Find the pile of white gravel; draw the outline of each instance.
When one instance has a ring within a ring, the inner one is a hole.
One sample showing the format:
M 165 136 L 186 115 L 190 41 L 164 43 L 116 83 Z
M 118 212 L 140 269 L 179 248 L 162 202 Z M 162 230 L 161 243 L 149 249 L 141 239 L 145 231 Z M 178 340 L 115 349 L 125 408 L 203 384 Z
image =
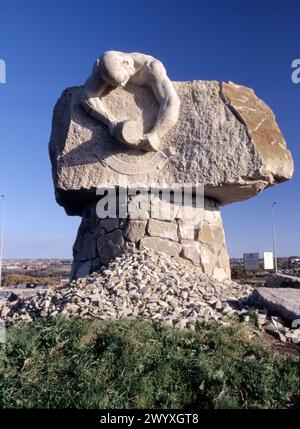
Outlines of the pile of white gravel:
M 0 320 L 8 325 L 29 323 L 34 320 L 47 317 L 54 318 L 62 314 L 68 317 L 87 318 L 106 320 L 141 318 L 156 320 L 163 324 L 180 329 L 189 328 L 194 330 L 197 325 L 214 321 L 222 325 L 229 325 L 231 316 L 240 321 L 250 322 L 250 314 L 254 314 L 259 329 L 272 335 L 282 342 L 300 343 L 300 328 L 293 329 L 285 325 L 281 318 L 269 315 L 266 309 L 258 310 L 248 305 L 248 299 L 254 289 L 250 286 L 243 285 L 227 280 L 220 282 L 202 273 L 195 267 L 181 259 L 177 260 L 166 255 L 144 250 L 117 258 L 101 271 L 63 286 L 52 288 L 44 292 L 39 292 L 32 296 L 18 296 L 13 293 L 0 304 Z
M 197 322 L 219 321 L 224 324 L 226 317 L 238 314 L 247 320 L 249 308 L 245 303 L 252 291 L 252 286 L 242 286 L 232 281 L 224 281 L 220 282 L 204 274 L 190 264 L 181 262 L 163 254 L 157 254 L 152 251 L 144 250 L 117 258 L 101 271 L 63 286 L 49 289 L 30 297 L 11 295 L 0 309 L 0 319 L 5 321 L 9 324 L 20 322 L 28 323 L 35 319 L 43 317 L 55 317 L 61 314 L 72 317 L 105 319 L 143 318 L 152 319 L 180 329 L 187 328 L 194 328 Z

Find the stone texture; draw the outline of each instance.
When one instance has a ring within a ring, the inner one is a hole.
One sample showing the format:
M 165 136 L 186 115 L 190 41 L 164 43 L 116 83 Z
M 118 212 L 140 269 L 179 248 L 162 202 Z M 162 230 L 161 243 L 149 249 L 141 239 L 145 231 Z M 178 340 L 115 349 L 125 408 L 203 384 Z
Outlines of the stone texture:
M 190 224 L 190 225 L 199 223 L 203 219 L 204 213 L 203 201 L 197 201 L 197 207 L 195 197 L 193 197 L 191 204 L 187 205 L 183 207 L 179 204 L 175 202 L 170 202 L 170 197 L 167 193 L 167 195 L 159 197 L 156 195 L 150 195 L 150 208 L 149 206 L 150 213 L 149 217 L 163 221 L 169 221 L 180 220 L 184 223 Z
M 205 222 L 203 222 L 203 224 L 199 231 L 198 235 L 198 239 L 200 242 L 209 244 L 213 243 L 213 238 L 214 240 L 213 234 L 213 230 L 211 225 Z
M 292 288 L 269 288 L 261 287 L 254 290 L 252 294 L 249 298 L 249 304 L 256 306 L 260 308 L 265 308 L 271 313 L 281 316 L 284 320 L 292 321 L 296 319 L 300 319 L 300 290 Z
M 71 278 L 79 278 L 88 276 L 91 271 L 92 263 L 92 261 L 90 260 L 86 260 L 88 261 L 80 262 L 77 266 L 73 264 L 71 275 Z
M 292 159 L 290 155 L 286 150 L 286 143 L 276 122 L 272 111 L 263 101 L 256 97 L 252 89 L 230 83 L 222 83 L 221 95 L 224 99 L 226 103 L 233 112 L 246 126 L 251 139 L 255 142 L 255 149 L 265 164 L 264 166 L 265 172 L 274 176 L 269 180 L 281 181 L 282 179 L 290 177 L 291 173 Z
M 228 271 L 225 270 L 227 269 L 215 267 L 213 270 L 212 275 L 212 277 L 218 280 L 218 281 L 222 281 L 228 278 Z
M 178 241 L 177 230 L 177 226 L 176 222 L 166 222 L 159 220 L 153 219 L 149 219 L 147 231 L 150 236 L 156 237 L 167 238 L 174 241 Z
M 151 249 L 157 252 L 163 253 L 170 256 L 178 256 L 181 251 L 182 247 L 179 243 L 162 238 L 154 237 L 149 237 L 145 236 L 141 241 L 140 243 L 141 249 Z
M 216 259 L 217 255 L 211 250 L 207 247 L 206 246 L 202 246 L 201 248 L 200 261 L 203 272 L 211 276 L 213 272 L 216 264 Z
M 111 232 L 115 230 L 119 227 L 119 222 L 118 218 L 107 218 L 105 219 L 101 219 L 98 224 L 100 228 L 102 228 L 107 232 Z
M 218 203 L 205 197 L 203 210 L 199 219 L 200 223 L 199 227 L 193 222 L 184 220 L 180 217 L 182 213 L 173 203 L 163 202 L 164 216 L 170 220 L 156 219 L 152 217 L 151 203 L 146 214 L 146 220 L 126 219 L 97 219 L 94 204 L 86 206 L 73 248 L 74 262 L 74 267 L 71 278 L 77 278 L 77 272 L 82 261 L 93 259 L 90 268 L 90 273 L 109 263 L 116 256 L 128 252 L 133 252 L 142 247 L 149 247 L 160 252 L 187 259 L 195 265 L 204 273 L 221 280 L 230 279 L 230 268 L 221 218 Z M 186 207 L 190 215 L 195 213 L 194 207 Z M 194 216 L 184 216 L 189 219 Z
M 106 126 L 93 119 L 85 112 L 80 103 L 81 86 L 65 90 L 55 106 L 50 144 L 50 151 L 57 202 L 64 206 L 68 214 L 82 214 L 83 209 L 95 196 L 95 187 L 100 186 L 116 186 L 120 174 L 127 175 L 128 185 L 149 187 L 150 182 L 156 186 L 192 183 L 203 183 L 205 187 L 205 194 L 223 204 L 246 199 L 254 196 L 266 187 L 290 179 L 293 172 L 293 162 L 271 110 L 250 89 L 230 83 L 195 81 L 191 82 L 175 82 L 174 86 L 181 101 L 180 115 L 177 123 L 161 141 L 161 152 L 143 152 L 137 149 L 127 148 L 111 136 Z M 125 89 L 119 87 L 108 92 L 102 99 L 106 107 L 118 120 L 133 119 L 142 122 L 145 131 L 154 124 L 158 109 L 158 103 L 149 89 L 128 84 Z
M 124 238 L 129 241 L 135 243 L 142 239 L 142 238 L 145 234 L 146 225 L 146 221 L 138 220 L 129 220 L 124 231 Z
M 200 264 L 200 244 L 193 240 L 181 240 L 182 249 L 181 256 L 186 259 L 190 260 L 195 266 L 199 266 Z
M 198 266 L 200 271 L 221 281 L 230 278 L 229 261 L 219 206 L 252 197 L 267 187 L 290 179 L 293 173 L 293 161 L 271 110 L 251 89 L 231 83 L 197 81 L 189 82 L 170 82 L 161 63 L 143 54 L 129 54 L 111 51 L 102 56 L 95 64 L 92 74 L 83 87 L 75 87 L 65 90 L 55 106 L 49 147 L 56 198 L 68 214 L 83 216 L 73 248 L 74 259 L 72 277 L 77 278 L 107 264 L 117 256 L 146 247 L 174 256 L 180 256 Z M 110 188 L 120 198 L 122 188 L 143 188 L 147 196 L 150 187 L 157 191 L 167 187 L 174 189 L 187 184 L 193 185 L 193 199 L 184 211 L 176 201 L 171 204 L 165 195 L 152 194 L 150 202 L 143 201 L 143 194 L 127 196 L 128 216 L 119 209 L 116 213 L 117 219 L 101 219 L 97 217 L 96 206 L 101 194 L 96 195 L 96 188 Z M 115 68 L 125 70 L 128 78 L 121 82 L 130 82 L 123 88 L 119 86 L 100 91 L 101 97 L 96 99 L 98 88 L 109 83 L 101 72 L 106 61 L 110 64 L 109 69 L 113 77 Z M 157 100 L 153 92 L 157 87 L 157 81 L 164 85 L 165 95 L 170 101 L 166 106 L 162 102 L 163 96 Z M 203 184 L 205 194 L 204 207 L 195 208 L 195 193 Z M 150 83 L 153 88 L 136 86 L 141 73 L 146 73 L 144 81 Z M 141 70 L 136 56 L 149 64 Z M 130 58 L 127 62 L 115 62 L 116 58 Z M 144 151 L 140 146 L 138 135 L 142 138 Z
M 11 293 L 6 300 L 0 300 L 0 320 L 8 325 L 15 324 L 25 324 L 44 317 L 54 318 L 59 316 L 105 320 L 133 318 L 152 319 L 159 323 L 178 329 L 201 329 L 202 324 L 212 323 L 229 326 L 232 322 L 235 326 L 238 319 L 244 323 L 251 323 L 250 315 L 257 315 L 257 327 L 249 326 L 253 334 L 260 336 L 260 331 L 265 331 L 283 343 L 291 342 L 300 344 L 300 329 L 296 323 L 291 326 L 279 317 L 271 316 L 266 309 L 260 310 L 248 306 L 248 298 L 253 290 L 251 286 L 239 284 L 228 280 L 220 282 L 202 273 L 200 269 L 180 258 L 172 258 L 162 254 L 156 254 L 151 251 L 144 250 L 131 254 L 125 254 L 96 273 L 61 286 L 52 288 L 40 293 L 31 292 L 31 296 Z M 246 356 L 244 362 L 253 360 L 252 356 Z
M 195 229 L 194 225 L 192 224 L 180 222 L 178 224 L 178 235 L 180 243 L 181 241 L 182 240 L 194 240 L 196 232 Z
M 202 273 L 199 269 L 179 258 L 172 258 L 163 254 L 156 254 L 148 249 L 131 254 L 124 254 L 99 272 L 72 282 L 67 285 L 56 287 L 30 297 L 19 297 L 13 296 L 0 306 L 0 320 L 5 320 L 6 324 L 25 323 L 43 317 L 53 318 L 62 314 L 66 317 L 93 318 L 104 320 L 109 319 L 143 318 L 152 319 L 177 329 L 194 329 L 199 323 L 213 321 L 222 325 L 230 315 L 234 314 L 243 319 L 248 312 L 245 307 L 246 300 L 251 292 L 252 288 L 246 285 L 242 286 L 228 280 L 221 283 Z
M 95 258 L 96 258 L 96 244 L 93 235 L 89 232 L 85 234 L 84 234 L 80 250 L 80 260 L 82 261 L 89 260 Z
M 116 230 L 109 233 L 97 239 L 97 244 L 99 256 L 101 263 L 105 265 L 109 263 L 113 259 L 118 256 L 119 256 L 123 253 L 125 249 L 125 245 L 123 237 L 121 230 Z

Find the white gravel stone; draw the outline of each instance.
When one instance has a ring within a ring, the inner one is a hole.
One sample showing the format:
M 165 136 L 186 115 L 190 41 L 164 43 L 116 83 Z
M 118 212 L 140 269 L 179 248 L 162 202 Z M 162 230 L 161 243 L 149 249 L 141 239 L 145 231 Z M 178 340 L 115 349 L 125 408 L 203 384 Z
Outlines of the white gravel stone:
M 30 297 L 19 297 L 6 300 L 0 308 L 0 320 L 4 320 L 7 324 L 28 323 L 35 319 L 42 317 L 56 317 L 62 314 L 67 317 L 94 318 L 105 320 L 111 319 L 142 318 L 152 319 L 169 326 L 173 326 L 177 329 L 194 329 L 203 322 L 214 321 L 222 325 L 226 324 L 229 318 L 235 313 L 242 322 L 250 322 L 249 313 L 254 310 L 246 305 L 246 300 L 252 292 L 252 287 L 245 285 L 240 285 L 228 280 L 220 282 L 204 274 L 198 269 L 190 264 L 182 262 L 165 254 L 155 253 L 151 250 L 143 250 L 135 253 L 124 255 L 109 264 L 108 268 L 62 286 L 53 288 Z M 256 311 L 260 329 L 264 329 L 273 335 L 281 341 L 297 341 L 300 335 L 295 328 L 292 332 L 288 327 L 284 327 L 280 319 L 261 314 Z

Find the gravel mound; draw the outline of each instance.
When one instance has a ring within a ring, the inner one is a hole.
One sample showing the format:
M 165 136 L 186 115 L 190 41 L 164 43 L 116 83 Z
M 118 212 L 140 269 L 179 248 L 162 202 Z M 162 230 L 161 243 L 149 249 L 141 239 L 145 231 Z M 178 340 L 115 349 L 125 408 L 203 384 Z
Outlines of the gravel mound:
M 0 318 L 8 323 L 28 322 L 41 317 L 55 317 L 60 314 L 68 316 L 83 318 L 113 319 L 134 318 L 142 317 L 156 320 L 180 329 L 186 328 L 194 328 L 197 322 L 223 321 L 229 316 L 235 314 L 248 315 L 246 301 L 252 291 L 251 286 L 243 286 L 231 281 L 219 282 L 200 272 L 197 268 L 162 254 L 157 254 L 148 250 L 125 255 L 114 260 L 106 269 L 60 287 L 53 288 L 30 297 L 12 295 L 0 310 Z
M 188 328 L 193 329 L 200 323 L 217 322 L 225 326 L 230 323 L 229 318 L 234 315 L 241 321 L 248 322 L 254 318 L 259 329 L 275 337 L 282 342 L 300 342 L 300 328 L 289 329 L 280 318 L 269 315 L 266 309 L 259 310 L 249 306 L 249 298 L 254 289 L 250 286 L 238 284 L 227 280 L 220 282 L 202 273 L 198 269 L 187 262 L 148 250 L 144 250 L 117 258 L 101 271 L 63 286 L 49 289 L 29 297 L 12 294 L 5 302 L 0 303 L 0 320 L 8 325 L 12 324 L 29 323 L 35 319 L 47 317 L 53 318 L 61 314 L 69 317 L 107 319 L 143 318 L 156 320 L 164 324 L 180 329 Z

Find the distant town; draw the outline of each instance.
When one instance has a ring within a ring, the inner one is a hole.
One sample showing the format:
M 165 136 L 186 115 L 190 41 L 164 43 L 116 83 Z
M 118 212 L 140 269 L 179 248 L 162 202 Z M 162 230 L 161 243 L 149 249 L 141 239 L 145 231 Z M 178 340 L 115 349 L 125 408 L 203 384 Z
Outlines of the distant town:
M 13 287 L 18 288 L 32 288 L 39 287 L 58 286 L 69 281 L 69 276 L 71 269 L 72 259 L 4 259 L 2 263 L 2 287 L 5 288 Z
M 2 263 L 2 288 L 46 288 L 50 286 L 58 286 L 68 282 L 72 263 L 72 259 L 4 259 Z M 266 277 L 270 276 L 274 270 L 265 270 L 263 258 L 259 259 L 258 269 L 250 270 L 245 270 L 244 258 L 231 258 L 230 261 L 232 276 L 234 280 L 260 285 L 260 283 L 264 283 Z M 278 271 L 283 274 L 300 277 L 300 256 L 291 256 L 289 257 L 280 257 L 277 259 Z

